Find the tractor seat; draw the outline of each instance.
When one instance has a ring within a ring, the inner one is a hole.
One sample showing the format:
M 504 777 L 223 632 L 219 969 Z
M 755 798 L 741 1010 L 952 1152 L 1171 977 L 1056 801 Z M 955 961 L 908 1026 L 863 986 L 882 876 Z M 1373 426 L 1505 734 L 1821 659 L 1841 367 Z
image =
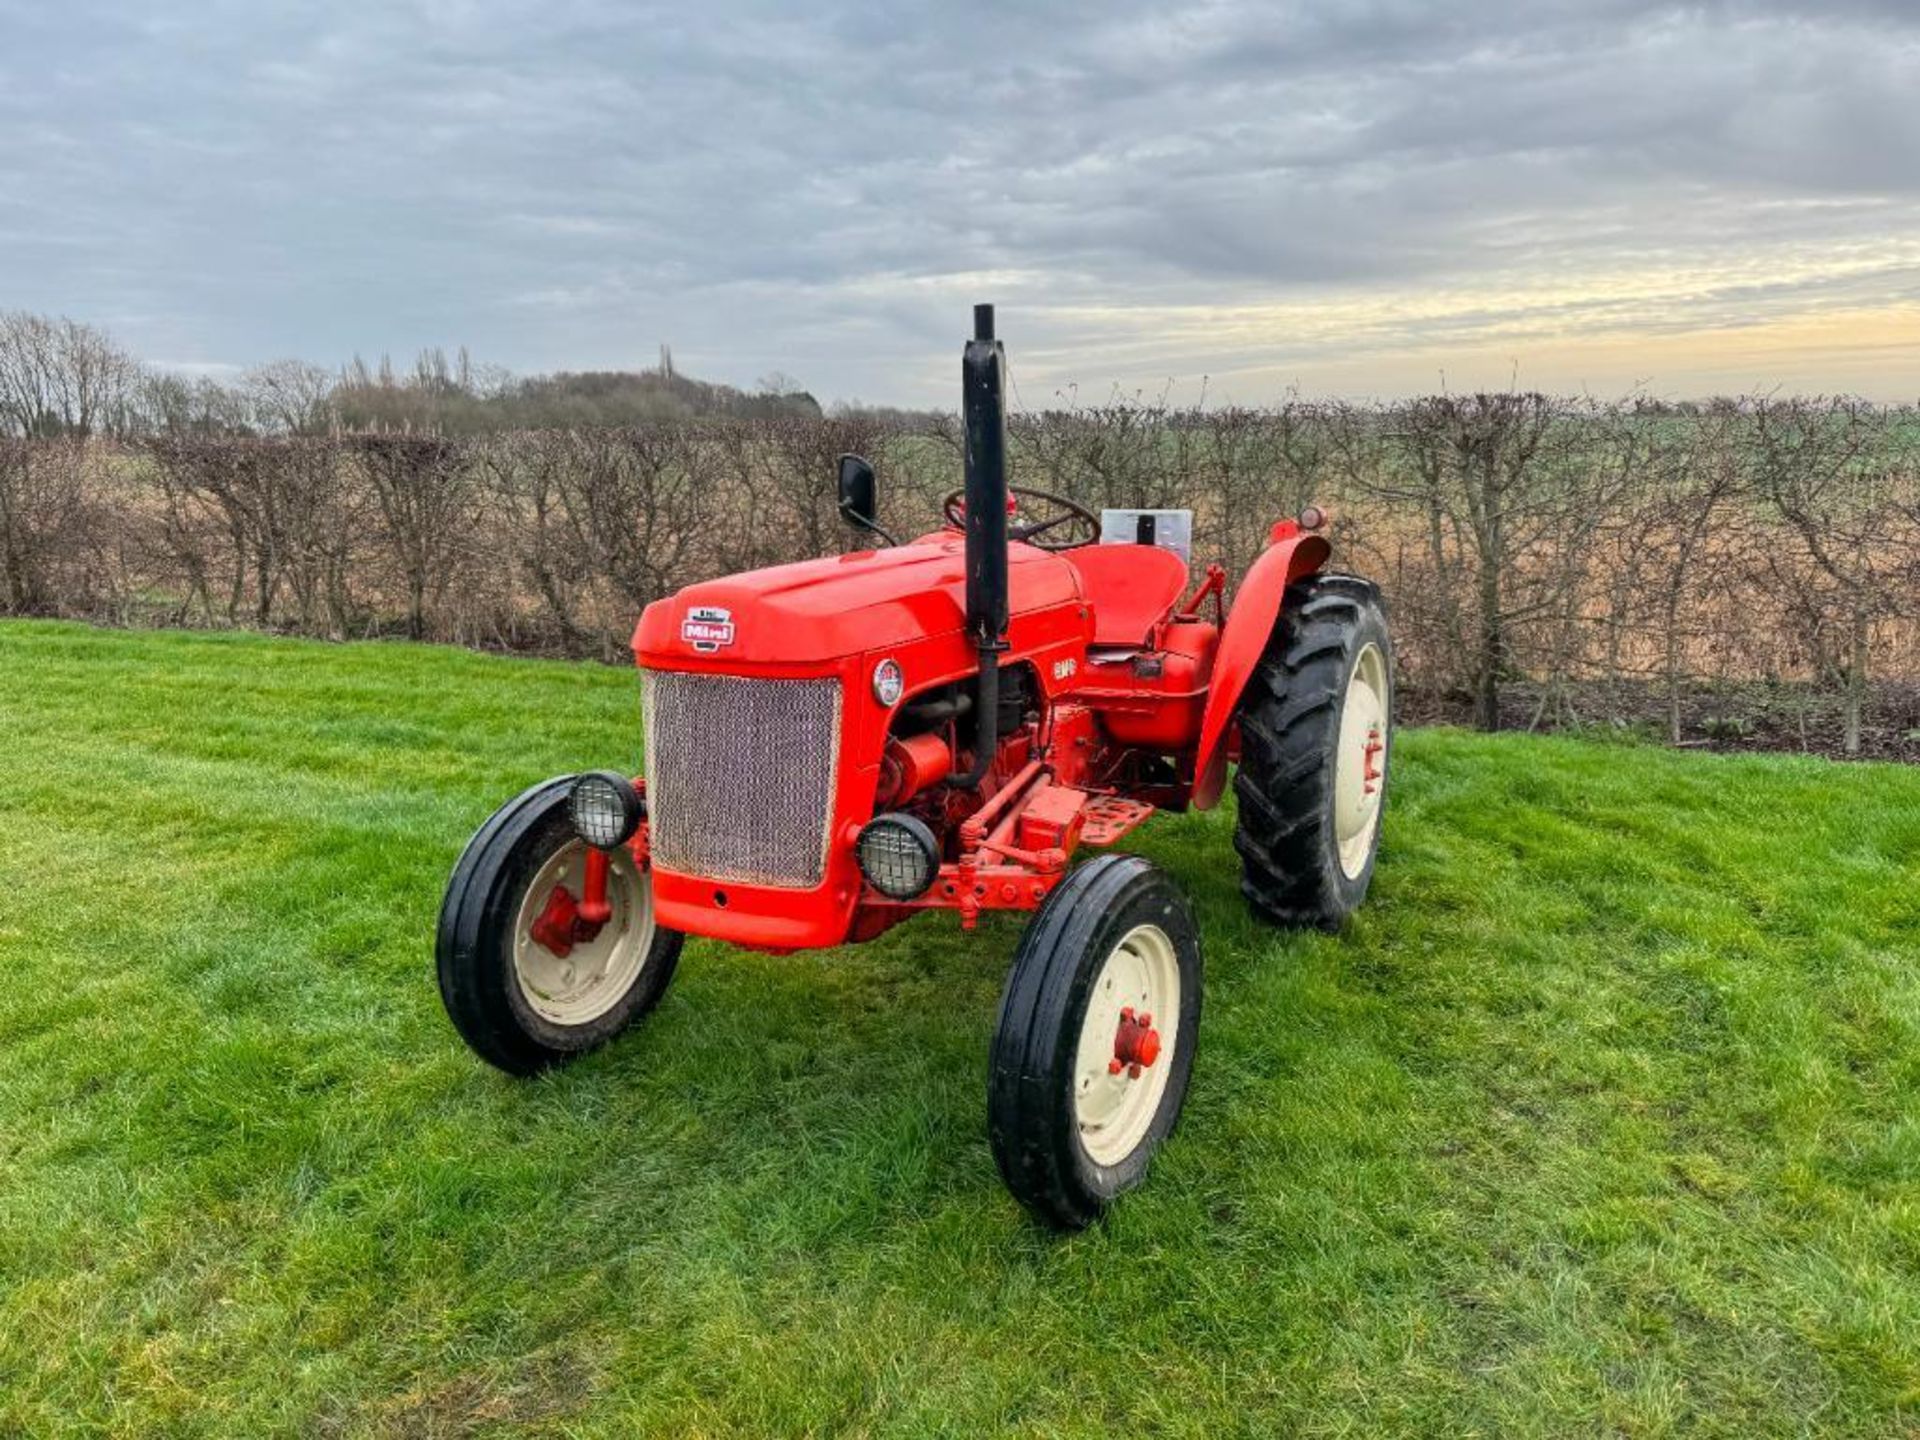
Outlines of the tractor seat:
M 1187 564 L 1174 552 L 1161 546 L 1132 543 L 1102 543 L 1066 551 L 1065 558 L 1077 568 L 1095 620 L 1092 647 L 1137 649 L 1145 645 L 1154 626 L 1166 618 L 1187 587 Z

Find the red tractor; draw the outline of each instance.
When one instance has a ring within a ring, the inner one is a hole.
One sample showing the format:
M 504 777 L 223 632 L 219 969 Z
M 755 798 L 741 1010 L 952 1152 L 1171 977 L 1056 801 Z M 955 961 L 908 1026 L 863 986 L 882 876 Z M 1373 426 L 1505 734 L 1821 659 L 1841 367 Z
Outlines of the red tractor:
M 1277 522 L 1227 612 L 1220 566 L 1189 580 L 1186 511 L 1091 511 L 1058 496 L 1007 484 L 1003 351 L 983 305 L 963 357 L 964 487 L 945 499 L 943 528 L 900 545 L 877 526 L 873 468 L 855 455 L 840 462 L 840 510 L 885 546 L 705 581 L 647 607 L 632 642 L 643 679 L 645 777 L 595 771 L 541 783 L 500 809 L 471 840 L 450 879 L 437 930 L 438 985 L 454 1025 L 479 1056 L 512 1074 L 534 1073 L 608 1041 L 660 1001 L 688 934 L 781 953 L 867 940 L 925 911 L 950 912 L 969 930 L 984 910 L 1032 911 L 1006 980 L 988 1066 L 991 1147 L 1007 1185 L 1034 1213 L 1060 1226 L 1083 1227 L 1141 1177 L 1180 1112 L 1196 1053 L 1202 977 L 1201 936 L 1181 888 L 1143 857 L 1116 853 L 1074 865 L 1081 847 L 1108 848 L 1159 809 L 1210 808 L 1221 799 L 1233 757 L 1242 889 L 1255 914 L 1274 924 L 1337 927 L 1367 893 L 1392 753 L 1392 648 L 1375 586 L 1322 568 L 1330 555 L 1317 510 Z

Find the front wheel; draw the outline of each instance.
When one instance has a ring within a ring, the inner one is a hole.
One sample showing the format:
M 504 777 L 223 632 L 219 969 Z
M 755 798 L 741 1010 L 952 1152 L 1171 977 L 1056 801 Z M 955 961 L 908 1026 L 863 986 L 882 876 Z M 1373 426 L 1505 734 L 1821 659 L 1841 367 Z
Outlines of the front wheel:
M 993 1043 L 989 1082 L 989 1132 L 996 1161 L 1009 1190 L 1039 1218 L 1063 1228 L 1080 1229 L 1098 1218 L 1114 1199 L 1143 1180 L 1153 1155 L 1178 1120 L 1192 1071 L 1201 1004 L 1202 960 L 1198 934 L 1186 897 L 1166 875 L 1138 856 L 1109 855 L 1078 868 L 1050 895 L 1022 937 L 1008 977 Z
M 562 777 L 535 787 L 503 807 L 475 834 L 453 872 L 441 910 L 436 949 L 438 984 L 447 1013 L 463 1039 L 482 1059 L 511 1074 L 533 1074 L 607 1042 L 656 1005 L 676 968 L 683 937 L 655 923 L 649 879 L 623 846 L 610 852 L 606 890 L 612 916 L 597 928 L 577 925 L 571 909 L 581 896 L 588 848 L 575 832 L 566 807 L 572 777 Z

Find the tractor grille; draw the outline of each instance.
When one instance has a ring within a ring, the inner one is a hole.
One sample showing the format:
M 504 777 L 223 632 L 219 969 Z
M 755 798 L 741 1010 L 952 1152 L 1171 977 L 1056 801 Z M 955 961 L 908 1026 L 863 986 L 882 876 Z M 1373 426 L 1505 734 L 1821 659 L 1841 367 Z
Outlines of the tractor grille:
M 832 816 L 839 744 L 840 686 L 838 679 L 774 680 L 648 670 L 644 683 L 647 795 L 652 853 L 664 869 L 705 878 L 810 889 L 821 883 Z

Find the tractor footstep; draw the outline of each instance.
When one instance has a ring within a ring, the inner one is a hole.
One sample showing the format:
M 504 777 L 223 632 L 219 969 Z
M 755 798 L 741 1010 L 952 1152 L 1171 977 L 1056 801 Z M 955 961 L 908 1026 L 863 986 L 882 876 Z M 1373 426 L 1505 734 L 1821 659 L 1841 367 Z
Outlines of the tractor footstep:
M 1084 808 L 1084 825 L 1081 837 L 1086 844 L 1101 846 L 1112 844 L 1142 823 L 1154 813 L 1155 807 L 1145 802 L 1109 795 L 1091 797 Z

